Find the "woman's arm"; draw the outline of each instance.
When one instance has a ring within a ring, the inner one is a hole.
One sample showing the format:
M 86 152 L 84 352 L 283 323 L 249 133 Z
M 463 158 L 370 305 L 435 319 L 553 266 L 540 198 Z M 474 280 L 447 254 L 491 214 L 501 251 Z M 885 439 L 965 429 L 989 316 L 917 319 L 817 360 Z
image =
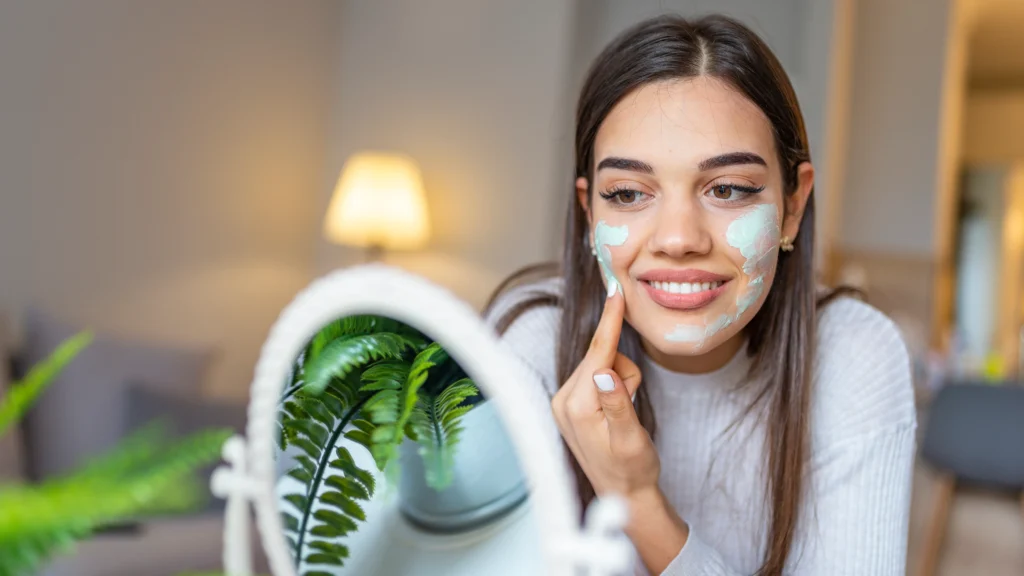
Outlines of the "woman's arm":
M 672 507 L 659 489 L 653 489 L 634 496 L 629 502 L 630 520 L 624 531 L 633 543 L 640 558 L 649 572 L 656 574 L 662 573 L 680 553 L 687 541 L 689 534 L 689 528 Z

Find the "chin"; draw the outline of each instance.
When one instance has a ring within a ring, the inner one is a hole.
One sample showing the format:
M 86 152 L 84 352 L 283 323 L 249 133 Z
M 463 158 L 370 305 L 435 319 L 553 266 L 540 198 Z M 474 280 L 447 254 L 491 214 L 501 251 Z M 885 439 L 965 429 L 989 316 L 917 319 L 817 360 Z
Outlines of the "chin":
M 706 345 L 702 346 L 696 343 L 686 342 L 669 342 L 662 336 L 646 340 L 651 347 L 661 354 L 666 356 L 683 357 L 695 357 L 706 353 L 709 349 Z
M 656 321 L 640 322 L 629 321 L 643 339 L 646 349 L 667 357 L 698 357 L 710 353 L 742 331 L 747 319 L 743 318 L 738 322 L 733 322 L 709 335 L 705 334 L 706 317 L 683 316 L 682 318 L 663 317 Z M 710 314 L 713 319 L 719 317 L 723 314 Z M 679 338 L 674 341 L 671 337 Z

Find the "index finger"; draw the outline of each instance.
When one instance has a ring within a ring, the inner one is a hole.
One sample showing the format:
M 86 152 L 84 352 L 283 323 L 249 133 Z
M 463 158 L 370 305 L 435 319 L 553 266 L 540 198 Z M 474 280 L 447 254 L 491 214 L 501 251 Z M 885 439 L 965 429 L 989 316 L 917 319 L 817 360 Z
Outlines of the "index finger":
M 620 289 L 606 299 L 603 312 L 584 361 L 590 370 L 608 369 L 612 368 L 617 352 L 624 315 L 625 301 Z

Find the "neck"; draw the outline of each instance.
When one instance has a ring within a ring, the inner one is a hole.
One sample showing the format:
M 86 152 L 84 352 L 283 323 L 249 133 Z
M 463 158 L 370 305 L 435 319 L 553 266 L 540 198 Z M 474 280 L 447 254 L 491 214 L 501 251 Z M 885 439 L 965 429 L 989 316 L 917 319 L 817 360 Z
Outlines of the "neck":
M 732 360 L 742 347 L 745 339 L 743 332 L 739 332 L 728 340 L 703 354 L 690 356 L 669 355 L 661 352 L 647 340 L 643 338 L 643 348 L 647 356 L 653 361 L 669 371 L 690 374 L 700 374 L 713 372 L 722 368 Z

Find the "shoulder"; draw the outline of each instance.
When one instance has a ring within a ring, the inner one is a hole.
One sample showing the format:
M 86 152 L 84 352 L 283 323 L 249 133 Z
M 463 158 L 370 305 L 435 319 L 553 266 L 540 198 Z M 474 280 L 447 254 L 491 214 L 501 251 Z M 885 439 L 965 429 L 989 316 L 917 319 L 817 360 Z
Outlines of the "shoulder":
M 861 435 L 916 427 L 916 420 L 910 358 L 900 330 L 888 317 L 870 305 L 849 297 L 841 297 L 819 310 L 812 403 L 815 423 L 815 436 L 818 443 L 830 444 Z
M 489 325 L 495 326 L 517 307 L 529 302 L 541 299 L 561 298 L 563 291 L 563 282 L 560 277 L 542 279 L 531 282 L 520 284 L 506 290 L 497 296 L 492 304 L 484 314 L 485 320 Z M 556 306 L 549 305 L 541 307 L 559 310 Z
M 562 279 L 552 278 L 517 286 L 500 295 L 484 316 L 488 325 L 495 328 L 511 319 L 504 331 L 499 336 L 501 346 L 522 362 L 540 377 L 546 389 L 552 394 L 557 390 L 557 357 L 558 335 L 561 318 L 561 308 L 551 303 L 552 298 L 562 298 Z

